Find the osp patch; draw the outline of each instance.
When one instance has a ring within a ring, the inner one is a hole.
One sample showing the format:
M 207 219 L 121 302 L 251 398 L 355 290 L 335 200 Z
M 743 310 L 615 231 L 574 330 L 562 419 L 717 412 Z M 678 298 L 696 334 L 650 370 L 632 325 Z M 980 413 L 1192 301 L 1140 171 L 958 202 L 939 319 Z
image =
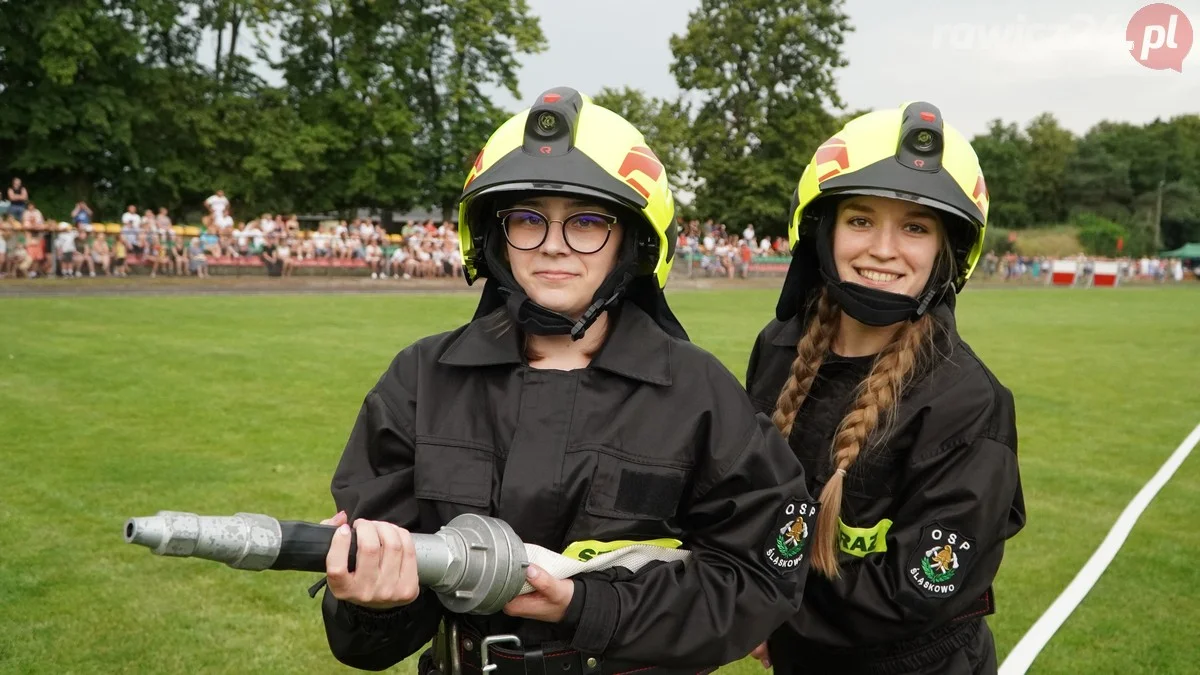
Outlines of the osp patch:
M 974 542 L 957 532 L 935 523 L 924 526 L 917 547 L 910 556 L 907 574 L 909 579 L 924 596 L 932 598 L 944 598 L 953 595 L 961 586 L 968 565 L 974 554 Z
M 789 501 L 781 510 L 774 526 L 767 536 L 763 546 L 764 557 L 771 568 L 779 573 L 789 572 L 801 566 L 805 558 L 805 553 L 810 536 L 816 525 L 816 518 L 819 506 L 817 502 L 803 501 Z

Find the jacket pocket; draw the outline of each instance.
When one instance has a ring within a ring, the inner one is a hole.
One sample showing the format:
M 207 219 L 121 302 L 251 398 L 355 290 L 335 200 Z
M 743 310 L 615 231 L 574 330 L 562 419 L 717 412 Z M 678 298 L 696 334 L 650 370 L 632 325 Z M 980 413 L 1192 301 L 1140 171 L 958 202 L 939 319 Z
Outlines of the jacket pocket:
M 469 442 L 438 439 L 417 439 L 414 469 L 415 496 L 420 499 L 428 499 L 486 508 L 490 503 L 493 484 L 495 456 L 491 449 L 480 446 L 473 446 Z
M 593 473 L 585 508 L 590 515 L 633 520 L 668 520 L 675 516 L 688 481 L 689 472 L 683 467 L 643 462 L 640 458 L 627 458 L 610 454 L 605 449 L 597 452 L 597 463 Z

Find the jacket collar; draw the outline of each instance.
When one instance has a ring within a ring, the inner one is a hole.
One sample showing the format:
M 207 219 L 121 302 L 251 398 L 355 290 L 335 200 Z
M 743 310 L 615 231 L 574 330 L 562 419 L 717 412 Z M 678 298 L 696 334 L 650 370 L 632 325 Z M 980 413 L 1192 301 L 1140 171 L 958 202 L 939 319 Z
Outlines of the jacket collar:
M 520 331 L 508 318 L 507 310 L 503 306 L 473 320 L 464 327 L 438 360 L 440 364 L 464 367 L 476 367 L 500 365 L 515 365 L 523 362 L 520 335 Z
M 624 302 L 618 312 L 610 314 L 610 321 L 616 319 L 606 342 L 592 360 L 591 367 L 604 370 L 626 378 L 654 385 L 667 386 L 672 385 L 671 362 L 672 340 L 663 330 L 642 308 L 631 302 Z
M 802 316 L 798 314 L 783 322 L 779 331 L 774 337 L 770 343 L 774 346 L 795 348 L 804 331 L 805 327 Z
M 606 371 L 635 381 L 662 386 L 671 386 L 671 339 L 642 309 L 632 302 L 624 302 L 618 310 L 609 312 L 610 333 L 605 343 L 594 357 L 589 367 Z M 507 317 L 507 310 L 502 307 L 486 315 L 470 322 L 454 340 L 438 360 L 440 364 L 462 367 L 478 367 L 500 365 L 518 365 L 524 363 L 521 335 L 516 326 L 504 321 Z

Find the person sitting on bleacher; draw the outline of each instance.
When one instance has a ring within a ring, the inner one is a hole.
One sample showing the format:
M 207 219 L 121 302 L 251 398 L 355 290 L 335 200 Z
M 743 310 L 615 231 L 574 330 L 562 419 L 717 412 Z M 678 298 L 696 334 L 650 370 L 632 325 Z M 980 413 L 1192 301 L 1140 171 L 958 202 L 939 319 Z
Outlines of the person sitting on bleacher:
M 315 259 L 316 255 L 316 251 L 314 242 L 312 238 L 298 240 L 294 249 L 296 261 L 301 261 Z
M 281 263 L 281 273 L 283 277 L 291 276 L 293 269 L 294 271 L 297 241 L 289 235 L 286 239 L 282 240 L 277 250 L 277 254 Z
M 328 232 L 323 227 L 313 235 L 312 242 L 315 249 L 315 258 L 326 258 L 330 256 L 331 250 L 331 244 Z
M 27 230 L 17 235 L 15 248 L 20 250 L 14 252 L 24 258 L 24 273 L 27 278 L 34 278 L 45 273 L 46 261 L 45 242 L 40 231 L 31 231 Z
M 281 276 L 282 272 L 282 262 L 278 255 L 278 235 L 274 230 L 267 234 L 266 240 L 260 251 L 260 258 L 264 263 L 268 276 L 275 277 Z
M 207 257 L 208 256 L 218 257 L 221 253 L 219 237 L 215 228 L 211 228 L 199 237 L 201 247 L 202 247 Z
M 333 236 L 331 240 L 331 257 L 336 260 L 342 260 L 348 257 L 348 250 L 345 232 L 341 232 Z
M 34 262 L 29 253 L 25 245 L 25 236 L 24 235 L 14 238 L 15 244 L 12 249 L 10 268 L 15 277 L 19 278 L 22 276 L 29 278 L 36 276 L 36 272 L 33 268 Z
M 194 274 L 199 278 L 207 278 L 208 276 L 206 253 L 201 240 L 199 237 L 191 238 L 188 251 L 190 261 L 189 266 L 190 272 Z
M 382 275 L 385 279 L 387 275 L 383 270 L 382 250 L 373 237 L 365 250 L 365 260 L 369 269 L 371 270 L 371 275 L 372 279 L 378 279 Z
M 185 245 L 181 237 L 175 237 L 170 244 L 168 254 L 173 266 L 175 276 L 187 276 L 188 272 L 187 265 L 187 254 Z
M 425 239 L 416 241 L 414 257 L 417 262 L 417 272 L 415 276 L 423 278 L 433 276 L 433 263 L 432 256 L 425 243 Z
M 151 250 L 149 254 L 152 262 L 152 266 L 150 276 L 154 278 L 161 267 L 165 273 L 171 269 L 171 264 L 168 252 L 169 245 L 166 237 L 161 234 L 151 237 Z
M 103 272 L 105 276 L 111 276 L 111 250 L 106 237 L 102 234 L 97 233 L 93 237 L 89 239 L 87 256 L 90 258 L 89 269 L 90 267 L 90 276 L 95 276 L 96 267 L 98 266 Z
M 234 233 L 238 232 L 242 224 L 238 222 L 233 228 L 221 230 L 218 236 L 218 243 L 219 257 L 226 258 L 238 258 L 239 254 Z
M 405 246 L 401 245 L 396 247 L 389 260 L 389 271 L 393 278 L 400 279 L 402 273 L 404 279 L 412 279 L 412 268 L 415 264 Z
M 443 240 L 443 262 L 447 274 L 456 278 L 463 276 L 462 267 L 462 258 L 456 234 Z
M 78 254 L 75 256 L 76 260 L 76 273 L 79 277 L 84 275 L 84 268 L 86 267 L 90 277 L 95 277 L 95 262 L 93 256 L 93 240 L 99 236 L 94 237 L 89 234 L 81 232 L 81 240 L 77 241 Z
M 128 252 L 128 247 L 123 236 L 118 236 L 115 240 L 113 247 L 113 264 L 112 268 L 114 276 L 121 277 L 127 276 L 128 272 L 127 258 Z
M 244 238 L 248 239 L 249 248 L 244 251 L 241 255 L 256 255 L 261 249 L 264 243 L 264 234 L 259 221 L 251 221 L 243 231 Z

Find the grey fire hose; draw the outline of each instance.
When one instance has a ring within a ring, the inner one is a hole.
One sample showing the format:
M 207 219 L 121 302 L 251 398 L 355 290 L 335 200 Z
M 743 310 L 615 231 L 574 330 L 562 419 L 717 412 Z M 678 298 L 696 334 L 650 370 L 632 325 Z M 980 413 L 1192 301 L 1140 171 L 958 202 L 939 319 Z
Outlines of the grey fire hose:
M 326 558 L 336 527 L 297 521 L 280 521 L 262 514 L 239 513 L 232 516 L 202 516 L 186 512 L 160 511 L 154 516 L 128 519 L 124 531 L 125 542 L 149 547 L 156 555 L 200 558 L 220 562 L 240 570 L 283 570 L 324 572 Z M 518 595 L 525 584 L 525 569 L 530 562 L 524 545 L 508 524 L 499 519 L 463 513 L 433 534 L 413 534 L 419 584 L 434 591 L 445 608 L 457 613 L 492 614 L 501 610 L 507 602 Z M 351 571 L 355 568 L 356 540 L 352 533 L 348 563 Z

